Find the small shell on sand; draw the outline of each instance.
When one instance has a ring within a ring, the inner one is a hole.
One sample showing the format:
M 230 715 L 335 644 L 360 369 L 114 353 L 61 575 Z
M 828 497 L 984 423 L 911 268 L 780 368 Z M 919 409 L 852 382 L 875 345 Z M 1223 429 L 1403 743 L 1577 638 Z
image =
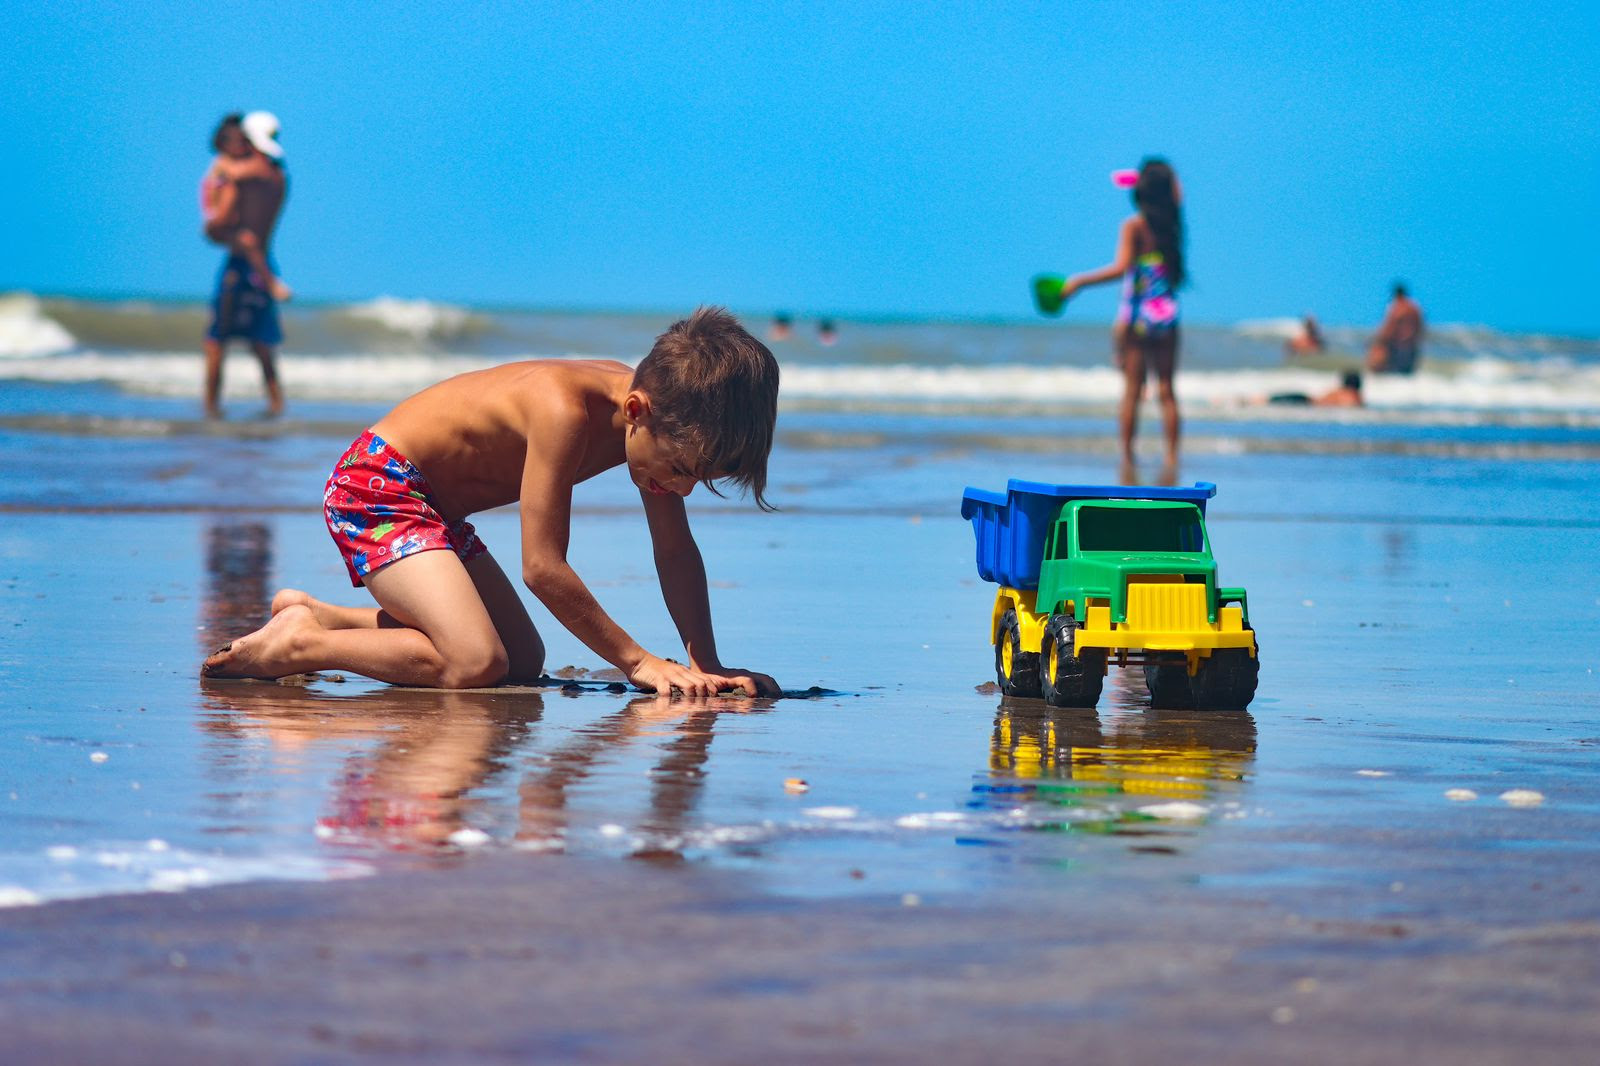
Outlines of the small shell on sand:
M 481 846 L 490 840 L 489 835 L 481 830 L 470 827 L 463 827 L 452 832 L 447 839 L 449 843 L 458 847 L 467 848 Z
M 1504 802 L 1512 806 L 1523 807 L 1537 806 L 1544 801 L 1544 795 L 1538 791 L 1526 789 L 1511 789 L 1500 794 L 1499 798 Z
M 809 791 L 809 785 L 804 779 L 796 777 L 785 778 L 783 785 L 786 792 L 793 794 L 800 794 Z
M 1446 791 L 1444 794 L 1447 799 L 1458 802 L 1467 802 L 1476 800 L 1479 796 L 1475 791 L 1463 788 L 1453 788 Z

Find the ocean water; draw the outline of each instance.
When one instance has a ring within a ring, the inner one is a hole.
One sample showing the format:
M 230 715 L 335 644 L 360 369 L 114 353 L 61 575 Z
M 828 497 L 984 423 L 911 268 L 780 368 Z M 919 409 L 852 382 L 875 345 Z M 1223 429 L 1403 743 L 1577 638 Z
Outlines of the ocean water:
M 1276 410 L 1243 403 L 1253 393 L 1322 386 L 1333 370 L 1282 367 L 1275 323 L 1189 330 L 1180 385 L 1189 425 L 1182 478 L 1219 484 L 1209 523 L 1224 581 L 1246 586 L 1263 650 L 1262 690 L 1246 714 L 1151 712 L 1138 679 L 1114 673 L 1097 712 L 1059 712 L 993 695 L 985 628 L 992 591 L 974 575 L 971 534 L 956 513 L 964 486 L 1002 487 L 1007 478 L 1107 483 L 1116 477 L 1103 329 L 1004 323 L 842 323 L 839 344 L 823 348 L 808 332 L 775 348 L 784 365 L 784 396 L 771 482 L 778 515 L 697 493 L 691 502 L 727 657 L 819 694 L 804 700 L 684 703 L 608 691 L 601 662 L 530 604 L 570 689 L 434 694 L 327 676 L 296 685 L 201 682 L 197 663 L 214 646 L 261 623 L 272 590 L 290 584 L 327 599 L 358 603 L 319 519 L 320 485 L 338 449 L 401 395 L 455 371 L 528 354 L 639 356 L 665 317 L 488 311 L 396 302 L 291 311 L 287 419 L 260 420 L 257 374 L 246 359 L 230 365 L 229 420 L 198 420 L 198 309 L 17 298 L 0 306 L 0 906 L 116 892 L 182 890 L 239 879 L 359 877 L 394 865 L 465 863 L 484 849 L 621 861 L 710 864 L 743 872 L 782 894 L 975 894 L 1073 890 L 1106 878 L 1165 886 L 1357 884 L 1450 877 L 1492 885 L 1496 853 L 1593 850 L 1600 826 L 1600 669 L 1595 460 L 1600 451 L 1600 347 L 1591 341 L 1444 331 L 1417 379 L 1374 382 L 1369 410 Z M 572 559 L 609 610 L 650 648 L 673 649 L 632 487 L 610 474 L 578 489 Z M 478 522 L 490 549 L 514 560 L 517 516 L 501 510 Z M 1433 858 L 1393 843 L 1421 834 L 1450 844 Z

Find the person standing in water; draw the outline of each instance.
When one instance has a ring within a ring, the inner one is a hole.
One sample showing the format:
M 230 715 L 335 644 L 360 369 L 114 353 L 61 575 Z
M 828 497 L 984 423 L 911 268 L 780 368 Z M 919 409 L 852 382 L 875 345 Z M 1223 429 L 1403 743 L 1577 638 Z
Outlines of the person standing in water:
M 1424 328 L 1421 307 L 1410 297 L 1404 282 L 1395 282 L 1392 291 L 1392 298 L 1380 327 L 1368 351 L 1367 369 L 1375 373 L 1411 374 L 1416 370 Z
M 230 338 L 247 339 L 261 364 L 268 397 L 268 415 L 282 414 L 284 401 L 275 363 L 276 349 L 283 341 L 276 303 L 289 293 L 278 279 L 270 255 L 271 238 L 288 192 L 277 118 L 269 113 L 257 110 L 236 121 L 225 118 L 213 141 L 234 162 L 220 169 L 216 164 L 202 187 L 202 205 L 207 217 L 207 236 L 220 242 L 225 228 L 227 255 L 220 270 L 212 305 L 212 316 L 203 347 L 205 358 L 205 416 L 219 419 L 224 347 Z M 221 182 L 220 188 L 209 187 L 211 182 Z
M 1136 212 L 1121 224 L 1114 261 L 1103 267 L 1069 277 L 1062 288 L 1065 300 L 1081 289 L 1123 278 L 1123 292 L 1113 329 L 1114 359 L 1124 375 L 1124 391 L 1118 416 L 1123 477 L 1128 482 L 1136 476 L 1134 447 L 1139 407 L 1148 373 L 1154 370 L 1162 415 L 1165 456 L 1163 481 L 1176 477 L 1180 430 L 1180 419 L 1173 383 L 1179 340 L 1179 305 L 1176 293 L 1186 278 L 1181 211 L 1181 190 L 1174 169 L 1162 158 L 1147 158 L 1141 165 L 1131 192 Z

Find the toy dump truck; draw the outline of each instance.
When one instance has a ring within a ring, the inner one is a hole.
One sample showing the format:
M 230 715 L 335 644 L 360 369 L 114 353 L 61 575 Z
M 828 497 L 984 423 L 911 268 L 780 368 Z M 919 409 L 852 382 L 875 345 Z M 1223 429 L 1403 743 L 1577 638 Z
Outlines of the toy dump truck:
M 1004 493 L 967 488 L 960 513 L 974 525 L 979 576 L 1000 585 L 989 622 L 998 682 L 1005 695 L 1042 698 L 1059 707 L 1092 707 L 1098 702 L 1108 665 L 1142 666 L 1154 706 L 1236 710 L 1247 708 L 1256 691 L 1260 658 L 1243 588 L 1219 588 L 1204 521 L 1205 504 L 1217 492 L 1214 484 L 1199 481 L 1192 488 L 1050 485 L 1013 479 Z

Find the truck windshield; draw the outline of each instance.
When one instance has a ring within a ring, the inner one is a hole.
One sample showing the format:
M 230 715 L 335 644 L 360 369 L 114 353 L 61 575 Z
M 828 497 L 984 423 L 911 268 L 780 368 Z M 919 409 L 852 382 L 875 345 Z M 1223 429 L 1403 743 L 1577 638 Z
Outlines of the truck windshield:
M 1151 508 L 1082 507 L 1078 513 L 1080 551 L 1148 552 L 1200 552 L 1204 550 L 1204 538 L 1198 511 L 1192 507 Z

